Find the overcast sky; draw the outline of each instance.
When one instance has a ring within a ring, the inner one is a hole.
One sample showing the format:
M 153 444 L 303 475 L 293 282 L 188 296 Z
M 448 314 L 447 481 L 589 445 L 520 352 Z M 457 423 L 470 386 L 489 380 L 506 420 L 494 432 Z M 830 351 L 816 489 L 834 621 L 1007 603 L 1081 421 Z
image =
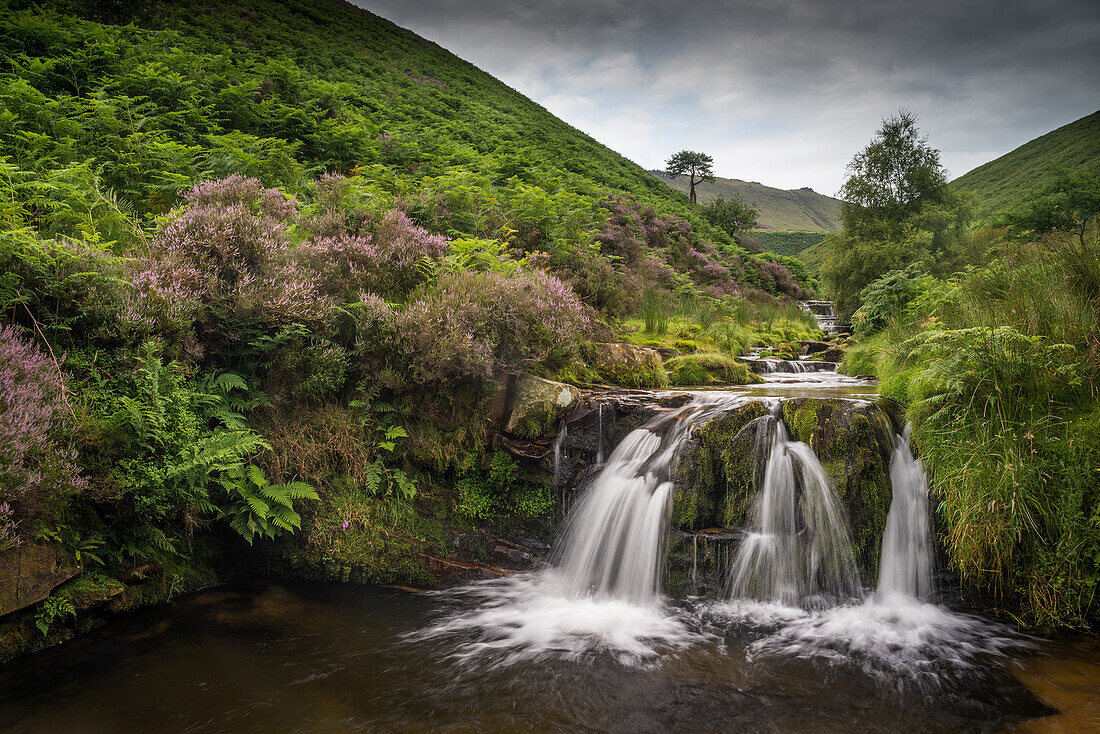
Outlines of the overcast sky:
M 1054 128 L 1100 109 L 1100 0 L 825 0 L 668 0 L 633 2 L 620 0 L 354 0 L 361 5 L 436 42 L 542 104 L 554 114 L 646 168 L 660 168 L 671 153 L 687 148 L 712 154 L 717 175 L 786 188 L 809 187 L 832 196 L 840 188 L 848 160 L 869 141 L 883 117 L 903 107 L 914 111 L 952 178 Z

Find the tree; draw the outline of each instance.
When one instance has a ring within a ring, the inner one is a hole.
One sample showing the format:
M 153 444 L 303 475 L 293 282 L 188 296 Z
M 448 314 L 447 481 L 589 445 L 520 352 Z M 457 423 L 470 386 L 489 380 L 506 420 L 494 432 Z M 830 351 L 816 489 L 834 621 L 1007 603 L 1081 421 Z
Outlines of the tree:
M 719 195 L 714 201 L 702 207 L 702 214 L 712 225 L 736 238 L 746 230 L 756 227 L 757 223 L 758 210 L 747 204 L 739 197 L 732 198 L 728 200 Z
M 666 161 L 666 172 L 671 176 L 682 175 L 687 176 L 689 181 L 689 197 L 692 204 L 697 203 L 695 188 L 696 184 L 714 181 L 713 166 L 713 157 L 697 152 L 684 150 L 675 154 Z
M 902 109 L 898 114 L 884 119 L 873 140 L 861 151 L 855 155 L 847 167 L 848 175 L 840 191 L 842 224 L 845 230 L 856 230 L 867 224 L 900 226 L 910 216 L 917 213 L 926 205 L 942 203 L 947 193 L 947 175 L 941 164 L 939 151 L 931 147 L 926 137 L 922 137 L 917 127 L 917 116 Z
M 959 239 L 964 237 L 968 214 L 964 199 L 947 188 L 947 175 L 940 162 L 940 155 L 919 132 L 916 115 L 902 109 L 898 114 L 886 118 L 870 143 L 852 159 L 847 168 L 848 174 L 839 194 L 843 201 L 841 208 L 842 231 L 828 239 L 821 273 L 836 299 L 838 316 L 846 319 L 860 306 L 860 292 L 887 272 L 920 262 L 932 273 L 951 269 Z

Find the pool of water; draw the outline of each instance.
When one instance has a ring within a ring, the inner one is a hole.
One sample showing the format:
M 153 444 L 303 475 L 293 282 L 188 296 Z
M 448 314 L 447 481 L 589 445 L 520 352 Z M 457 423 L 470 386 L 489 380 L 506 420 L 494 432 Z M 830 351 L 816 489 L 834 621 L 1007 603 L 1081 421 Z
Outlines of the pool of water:
M 1100 716 L 1100 653 L 1094 641 L 1015 640 L 1003 629 L 969 617 L 958 623 L 976 625 L 969 650 L 913 646 L 936 622 L 933 611 L 848 608 L 819 615 L 763 605 L 741 607 L 698 600 L 634 607 L 621 601 L 568 601 L 554 590 L 552 575 L 541 573 L 427 595 L 377 587 L 244 582 L 189 595 L 174 605 L 139 612 L 78 640 L 0 669 L 0 732 L 428 732 L 592 731 L 597 732 L 732 731 L 793 732 L 986 732 L 1021 726 L 1027 731 L 1079 731 Z M 890 634 L 867 633 L 883 623 Z

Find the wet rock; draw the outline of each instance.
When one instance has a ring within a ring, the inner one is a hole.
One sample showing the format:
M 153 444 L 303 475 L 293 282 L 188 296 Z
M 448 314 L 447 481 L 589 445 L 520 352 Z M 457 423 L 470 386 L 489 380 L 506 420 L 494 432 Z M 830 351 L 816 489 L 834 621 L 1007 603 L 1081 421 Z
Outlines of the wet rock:
M 775 428 L 774 418 L 769 418 L 766 402 L 754 401 L 742 405 L 700 427 L 689 441 L 677 465 L 671 525 L 678 530 L 690 531 L 712 526 L 738 528 L 744 525 L 767 460 L 767 450 Z
M 809 444 L 834 483 L 837 495 L 847 512 L 857 561 L 864 579 L 876 579 L 882 536 L 892 496 L 890 465 L 896 428 L 889 412 L 877 403 L 853 400 L 807 398 L 798 398 L 782 402 L 783 420 L 792 438 Z
M 668 382 L 661 355 L 657 350 L 625 343 L 602 343 L 593 345 L 590 361 L 601 379 L 609 384 L 635 388 L 666 387 Z
M 828 342 L 804 340 L 799 343 L 803 346 L 799 352 L 803 355 L 812 355 L 827 351 L 831 346 Z
M 57 546 L 37 544 L 20 546 L 0 555 L 0 617 L 46 599 L 54 588 L 77 575 L 80 569 L 74 559 Z
M 666 542 L 666 559 L 663 567 L 662 590 L 673 597 L 700 596 L 719 598 L 724 595 L 729 569 L 735 556 L 740 534 L 723 528 L 708 528 L 695 532 L 670 531 Z
M 833 362 L 838 363 L 842 361 L 845 353 L 843 348 L 833 346 L 821 353 L 821 359 L 826 362 Z

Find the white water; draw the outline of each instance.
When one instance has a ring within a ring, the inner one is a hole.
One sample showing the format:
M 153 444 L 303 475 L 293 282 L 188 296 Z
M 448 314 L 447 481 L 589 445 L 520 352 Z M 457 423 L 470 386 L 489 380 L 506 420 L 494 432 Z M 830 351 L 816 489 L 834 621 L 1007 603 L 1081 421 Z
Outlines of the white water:
M 739 545 L 730 577 L 730 597 L 780 603 L 790 606 L 821 603 L 823 594 L 828 601 L 862 598 L 862 591 L 844 514 L 838 503 L 831 482 L 811 448 L 805 443 L 790 440 L 783 423 L 776 420 L 775 432 L 761 490 L 754 501 L 752 525 Z
M 631 433 L 616 446 L 603 469 L 569 513 L 562 538 L 559 566 L 572 594 L 624 599 L 640 603 L 650 602 L 657 596 L 661 557 L 669 518 L 673 465 L 692 426 L 720 411 L 744 401 L 740 396 L 717 393 L 698 393 L 689 405 L 663 414 Z
M 562 419 L 560 426 L 558 435 L 553 443 L 553 463 L 552 467 L 554 486 L 556 489 L 559 484 L 560 465 L 562 446 L 568 434 L 566 422 Z
M 808 612 L 795 608 L 786 598 L 783 605 L 739 601 L 706 607 L 705 614 L 739 625 L 750 625 L 768 632 L 749 647 L 750 657 L 782 656 L 819 659 L 834 664 L 856 665 L 868 674 L 901 687 L 912 685 L 925 688 L 938 686 L 977 666 L 983 660 L 1002 657 L 1007 650 L 1027 644 L 1006 628 L 969 615 L 956 613 L 925 601 L 932 593 L 932 557 L 929 518 L 928 482 L 922 463 L 915 458 L 910 446 L 910 427 L 897 437 L 890 468 L 893 495 L 882 544 L 878 590 L 864 602 Z
M 670 606 L 659 594 L 660 565 L 668 526 L 674 463 L 693 426 L 746 400 L 740 395 L 717 392 L 697 393 L 691 403 L 677 409 L 667 410 L 622 440 L 613 450 L 604 467 L 571 509 L 562 535 L 556 568 L 473 585 L 443 593 L 457 602 L 460 608 L 413 637 L 456 638 L 451 655 L 470 662 L 492 652 L 490 662 L 508 664 L 550 653 L 572 658 L 596 652 L 608 653 L 625 663 L 639 663 L 704 638 L 692 628 L 682 611 Z M 555 466 L 565 431 L 564 424 L 555 445 Z
M 899 594 L 918 599 L 928 599 L 932 592 L 932 554 L 929 521 L 929 486 L 922 462 L 915 457 L 910 446 L 911 427 L 907 425 L 903 433 L 897 436 L 890 466 L 890 471 L 893 495 L 882 543 L 877 592 L 880 596 Z

